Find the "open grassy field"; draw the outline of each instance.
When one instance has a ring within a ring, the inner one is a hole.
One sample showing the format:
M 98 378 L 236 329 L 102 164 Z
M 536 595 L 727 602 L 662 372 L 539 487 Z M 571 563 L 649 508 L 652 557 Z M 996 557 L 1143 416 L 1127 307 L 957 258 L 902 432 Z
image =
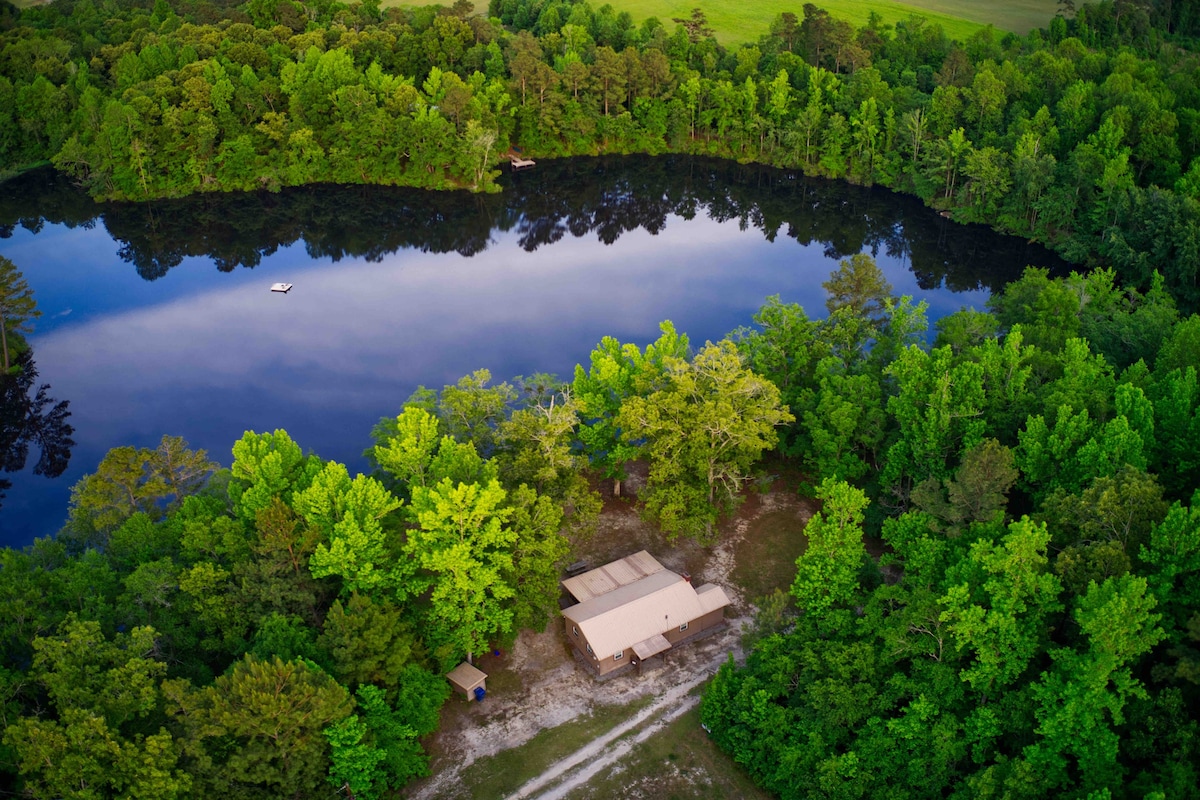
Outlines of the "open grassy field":
M 817 4 L 826 8 L 835 16 L 857 25 L 865 24 L 871 11 L 877 11 L 889 24 L 915 13 L 920 14 L 941 25 L 952 38 L 963 39 L 990 23 L 1001 30 L 1025 33 L 1033 28 L 1047 25 L 1057 9 L 1056 0 L 1005 0 L 1001 3 L 982 0 L 909 0 L 903 3 L 886 0 L 817 0 Z M 628 11 L 637 23 L 654 15 L 670 26 L 670 19 L 689 17 L 692 8 L 702 7 L 719 40 L 728 47 L 755 41 L 768 30 L 770 23 L 779 14 L 789 10 L 801 17 L 804 0 L 705 0 L 704 4 L 696 0 L 607 0 L 619 11 Z M 430 5 L 429 0 L 383 0 L 382 7 L 404 5 Z M 9 0 L 20 9 L 46 3 L 50 0 Z M 488 0 L 475 0 L 476 13 L 487 14 Z M 603 5 L 605 0 L 592 0 L 595 6 Z
M 905 5 L 917 8 L 921 12 L 940 13 L 994 26 L 999 29 L 1024 34 L 1036 27 L 1046 27 L 1057 11 L 1058 6 L 1056 0 L 1004 0 L 1000 2 L 988 2 L 984 0 L 909 0 Z M 830 0 L 829 8 L 841 4 L 840 0 Z
M 916 12 L 941 25 L 951 38 L 964 39 L 988 23 L 1005 30 L 1022 32 L 1047 23 L 1054 13 L 1055 0 L 1009 0 L 1003 3 L 986 3 L 979 0 L 911 0 L 907 4 L 888 0 L 817 0 L 816 4 L 825 8 L 833 15 L 859 26 L 866 23 L 871 12 L 876 11 L 888 24 L 903 19 Z M 702 4 L 692 0 L 608 0 L 618 10 L 629 11 L 637 22 L 654 15 L 666 22 L 674 18 L 688 17 L 692 8 L 702 7 L 719 40 L 728 46 L 755 41 L 767 31 L 772 20 L 781 13 L 789 11 L 802 16 L 803 1 L 794 0 L 711 0 Z
M 941 25 L 951 38 L 964 39 L 989 23 L 1002 30 L 1025 33 L 1033 28 L 1047 25 L 1057 8 L 1055 0 L 1005 0 L 1001 3 L 982 0 L 909 0 L 902 2 L 887 0 L 816 0 L 816 4 L 829 10 L 834 16 L 849 21 L 857 26 L 865 23 L 872 11 L 879 13 L 888 24 L 917 13 Z M 770 23 L 778 14 L 789 11 L 801 16 L 804 0 L 688 0 L 591 0 L 598 7 L 608 1 L 617 11 L 628 11 L 638 23 L 653 15 L 670 26 L 670 19 L 689 17 L 692 8 L 702 7 L 719 40 L 728 47 L 755 41 L 768 30 Z M 383 5 L 425 5 L 428 0 L 384 0 Z M 476 10 L 486 13 L 487 0 L 477 0 Z

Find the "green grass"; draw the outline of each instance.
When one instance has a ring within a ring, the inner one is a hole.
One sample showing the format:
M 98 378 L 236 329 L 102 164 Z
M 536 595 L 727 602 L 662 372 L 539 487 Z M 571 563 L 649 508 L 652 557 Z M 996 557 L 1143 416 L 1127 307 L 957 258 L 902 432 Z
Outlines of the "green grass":
M 801 17 L 803 2 L 795 0 L 721 0 L 699 4 L 696 0 L 609 0 L 616 10 L 630 12 L 636 23 L 655 15 L 671 30 L 673 18 L 689 18 L 692 8 L 702 7 L 719 41 L 727 47 L 755 41 L 768 32 L 770 24 L 780 13 L 790 11 Z M 917 9 L 885 0 L 817 0 L 836 18 L 844 19 L 857 26 L 865 24 L 871 11 L 877 11 L 888 24 L 904 18 Z M 966 38 L 984 25 L 941 13 L 920 12 L 939 23 L 952 38 Z
M 555 762 L 565 757 L 634 716 L 653 701 L 648 696 L 627 705 L 598 706 L 592 713 L 551 729 L 543 730 L 523 745 L 478 760 L 462 771 L 461 778 L 469 796 L 477 800 L 491 800 L 511 794 L 529 780 L 539 775 Z
M 398 6 L 424 6 L 435 5 L 452 6 L 455 0 L 381 0 L 380 6 L 383 8 Z M 473 0 L 475 13 L 480 15 L 487 16 L 489 4 L 489 0 Z
M 747 800 L 767 800 L 771 796 L 756 787 L 747 775 L 726 754 L 719 750 L 700 726 L 699 709 L 693 709 L 638 746 L 615 768 L 597 775 L 568 796 L 571 800 L 605 800 L 616 797 L 637 797 L 661 800 L 726 800 L 731 797 Z
M 941 25 L 950 37 L 962 40 L 989 24 L 1001 30 L 1025 33 L 1033 28 L 1047 25 L 1056 12 L 1056 0 L 1001 0 L 994 2 L 979 0 L 909 0 L 903 3 L 886 0 L 816 0 L 816 4 L 825 8 L 836 17 L 860 26 L 866 23 L 871 12 L 876 11 L 889 25 L 916 12 Z M 652 16 L 657 17 L 671 29 L 671 19 L 689 17 L 693 8 L 702 7 L 718 39 L 728 47 L 756 41 L 767 32 L 771 21 L 782 12 L 790 11 L 801 17 L 804 0 L 684 0 L 591 0 L 593 6 L 598 7 L 608 2 L 618 11 L 629 11 L 637 24 Z M 383 5 L 427 5 L 429 0 L 384 0 Z M 476 0 L 476 12 L 486 13 L 487 0 Z
M 787 590 L 793 582 L 796 571 L 796 560 L 804 551 L 808 541 L 802 532 L 803 526 L 793 510 L 766 512 L 751 523 L 743 540 L 737 545 L 734 568 L 731 575 L 734 582 L 745 591 L 747 599 L 752 600 L 769 594 L 775 589 Z
M 1057 12 L 1058 6 L 1056 0 L 1001 0 L 997 2 L 985 2 L 981 0 L 910 0 L 906 5 L 916 7 L 920 10 L 964 19 L 974 22 L 993 25 L 999 29 L 1023 34 L 1035 28 L 1047 26 Z M 831 7 L 838 1 L 832 0 Z

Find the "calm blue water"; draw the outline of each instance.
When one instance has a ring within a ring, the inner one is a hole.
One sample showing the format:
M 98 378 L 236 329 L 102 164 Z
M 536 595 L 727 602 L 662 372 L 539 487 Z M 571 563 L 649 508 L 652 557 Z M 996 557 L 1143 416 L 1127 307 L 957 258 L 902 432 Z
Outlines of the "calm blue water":
M 227 466 L 232 444 L 246 430 L 286 429 L 303 447 L 360 469 L 370 429 L 381 416 L 394 415 L 417 385 L 439 387 L 479 368 L 489 369 L 497 380 L 544 370 L 567 376 L 605 334 L 642 344 L 657 337 L 659 321 L 669 318 L 697 344 L 743 326 L 771 293 L 823 315 L 823 282 L 845 254 L 872 249 L 896 291 L 928 301 L 931 320 L 965 306 L 977 308 L 1027 261 L 1058 262 L 1043 251 L 983 231 L 955 226 L 909 200 L 867 190 L 798 183 L 778 173 L 701 162 L 702 177 L 677 177 L 672 169 L 647 183 L 647 158 L 553 165 L 495 198 L 456 197 L 462 216 L 428 210 L 422 193 L 358 189 L 266 197 L 264 215 L 288 220 L 259 231 L 252 197 L 227 213 L 209 199 L 201 212 L 183 202 L 158 207 L 156 222 L 138 223 L 139 209 L 53 216 L 37 224 L 38 209 L 26 209 L 0 248 L 25 273 L 43 313 L 30 340 L 40 377 L 56 400 L 69 400 L 75 443 L 69 468 L 55 480 L 16 471 L 0 512 L 0 544 L 20 546 L 57 530 L 65 519 L 70 487 L 116 445 L 154 446 L 163 434 L 179 435 Z M 228 255 L 198 229 L 224 219 L 238 228 L 236 248 L 256 253 L 257 266 L 219 271 L 206 246 L 228 267 Z M 171 266 L 147 281 L 129 261 L 169 250 Z M 14 222 L 20 202 L 11 198 L 0 222 Z M 268 291 L 277 280 L 296 285 L 288 295 Z M 323 220 L 311 209 L 337 205 L 341 210 Z M 144 241 L 128 232 L 149 225 L 156 231 Z M 48 202 L 27 189 L 29 203 Z M 307 209 L 291 218 L 288 203 Z M 396 238 L 415 245 L 391 249 Z

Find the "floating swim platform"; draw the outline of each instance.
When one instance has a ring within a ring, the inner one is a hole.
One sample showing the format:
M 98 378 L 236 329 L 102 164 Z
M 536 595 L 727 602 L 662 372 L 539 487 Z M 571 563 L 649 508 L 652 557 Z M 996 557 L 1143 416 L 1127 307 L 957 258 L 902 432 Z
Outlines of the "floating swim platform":
M 271 292 L 287 293 L 293 288 L 293 284 L 289 283 L 274 283 L 271 288 Z

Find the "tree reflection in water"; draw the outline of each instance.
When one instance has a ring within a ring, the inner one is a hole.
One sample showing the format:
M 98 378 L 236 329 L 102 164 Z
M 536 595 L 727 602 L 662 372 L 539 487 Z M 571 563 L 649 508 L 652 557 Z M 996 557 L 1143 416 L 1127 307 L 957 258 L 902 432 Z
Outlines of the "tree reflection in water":
M 26 467 L 31 444 L 39 448 L 39 457 L 33 468 L 34 475 L 56 478 L 65 471 L 70 460 L 74 429 L 67 421 L 70 416 L 69 401 L 55 401 L 49 396 L 50 384 L 35 385 L 38 374 L 31 350 L 27 349 L 17 357 L 12 374 L 0 374 L 0 471 L 7 473 L 19 472 Z M 12 483 L 0 477 L 0 502 Z
M 120 244 L 119 254 L 146 280 L 157 280 L 188 257 L 209 257 L 221 271 L 254 266 L 275 252 L 302 240 L 312 258 L 379 260 L 401 249 L 472 256 L 485 252 L 496 232 L 516 232 L 522 248 L 531 252 L 570 236 L 592 235 L 609 245 L 625 233 L 641 229 L 655 235 L 668 226 L 670 216 L 690 219 L 700 214 L 761 231 L 768 242 L 784 236 L 804 245 L 820 243 L 829 258 L 840 259 L 868 249 L 906 261 L 922 289 L 996 290 L 1017 277 L 1028 263 L 1066 272 L 1066 263 L 1045 248 L 974 225 L 962 225 L 943 218 L 913 198 L 886 191 L 815 179 L 773 168 L 705 158 L 629 156 L 540 161 L 537 169 L 506 177 L 502 194 L 488 195 L 369 186 L 313 186 L 272 193 L 207 194 L 177 200 L 98 205 L 56 173 L 40 170 L 0 184 L 0 238 L 9 236 L 17 225 L 36 231 L 46 222 L 89 227 L 99 220 Z

